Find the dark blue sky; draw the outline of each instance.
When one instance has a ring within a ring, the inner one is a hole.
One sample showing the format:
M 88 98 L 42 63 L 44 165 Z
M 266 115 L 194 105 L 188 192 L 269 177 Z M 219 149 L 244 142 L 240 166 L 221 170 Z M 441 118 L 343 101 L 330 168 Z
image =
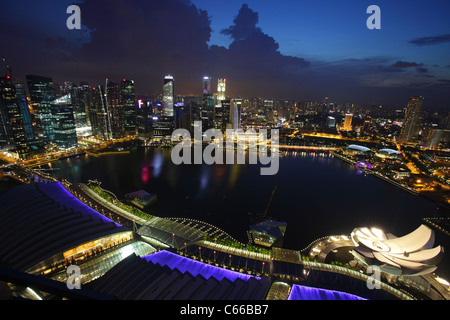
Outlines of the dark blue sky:
M 8 58 L 19 81 L 27 74 L 51 75 L 56 82 L 85 80 L 95 85 L 103 83 L 105 78 L 118 81 L 123 78 L 135 79 L 138 94 L 153 94 L 161 91 L 164 74 L 173 74 L 176 82 L 176 94 L 200 94 L 202 75 L 213 77 L 213 88 L 218 77 L 227 77 L 229 95 L 254 96 L 307 100 L 320 100 L 327 96 L 339 103 L 347 102 L 405 106 L 410 95 L 425 95 L 425 107 L 429 109 L 450 109 L 450 4 L 449 0 L 413 1 L 321 0 L 313 1 L 291 0 L 230 0 L 226 1 L 206 0 L 173 0 L 155 1 L 133 0 L 86 0 L 82 1 L 52 0 L 45 1 L 17 0 L 2 3 L 0 14 L 0 56 Z M 81 8 L 82 30 L 68 30 L 66 26 L 66 7 L 77 2 Z M 381 8 L 381 30 L 370 30 L 366 27 L 367 7 L 374 4 Z

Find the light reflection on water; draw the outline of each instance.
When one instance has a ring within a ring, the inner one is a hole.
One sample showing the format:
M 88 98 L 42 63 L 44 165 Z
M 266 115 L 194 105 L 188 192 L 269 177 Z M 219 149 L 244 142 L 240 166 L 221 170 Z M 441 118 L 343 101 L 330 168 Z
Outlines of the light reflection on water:
M 275 185 L 277 189 L 267 214 L 277 220 L 288 222 L 283 248 L 301 250 L 315 239 L 334 234 L 350 234 L 353 228 L 362 226 L 377 227 L 399 236 L 406 234 L 414 230 L 421 224 L 424 217 L 436 217 L 438 212 L 436 205 L 430 201 L 410 194 L 373 176 L 367 175 L 342 161 L 329 155 L 316 155 L 304 153 L 284 153 L 280 160 L 278 173 L 273 176 L 260 176 L 260 165 L 216 164 L 176 165 L 172 163 L 169 150 L 141 148 L 124 155 L 109 155 L 100 157 L 84 156 L 52 163 L 52 168 L 61 168 L 52 172 L 57 177 L 63 177 L 74 183 L 86 182 L 90 179 L 102 180 L 102 187 L 111 191 L 121 198 L 127 193 L 142 189 L 157 195 L 159 205 L 153 213 L 160 216 L 185 217 L 202 220 L 216 225 L 243 242 L 247 242 L 246 230 L 251 222 L 251 217 L 264 213 Z M 436 232 L 436 245 L 443 238 Z

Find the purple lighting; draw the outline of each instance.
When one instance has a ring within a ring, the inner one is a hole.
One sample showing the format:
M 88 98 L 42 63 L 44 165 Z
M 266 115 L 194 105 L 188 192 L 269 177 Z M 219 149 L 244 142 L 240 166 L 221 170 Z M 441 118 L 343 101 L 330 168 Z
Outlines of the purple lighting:
M 293 285 L 289 296 L 287 300 L 368 300 L 357 296 L 342 292 L 332 290 L 322 289 L 312 287 L 308 287 L 299 285 Z
M 260 278 L 221 268 L 180 256 L 176 254 L 166 251 L 160 251 L 143 257 L 146 261 L 150 261 L 155 264 L 159 263 L 162 266 L 167 265 L 171 269 L 177 269 L 183 273 L 188 272 L 194 276 L 201 275 L 208 280 L 211 276 L 220 281 L 224 278 L 233 281 L 239 278 L 246 281 L 251 277 L 259 280 Z
M 363 161 L 359 161 L 359 162 L 355 164 L 355 167 L 359 168 L 363 168 L 372 169 L 372 165 L 370 163 Z
M 52 183 L 40 184 L 38 186 L 41 191 L 53 199 L 54 199 L 68 208 L 72 209 L 76 212 L 78 211 L 84 214 L 88 214 L 95 219 L 100 219 L 107 223 L 114 223 L 117 227 L 121 227 L 121 225 L 107 218 L 84 203 L 67 190 L 61 183 L 62 182 L 57 181 Z

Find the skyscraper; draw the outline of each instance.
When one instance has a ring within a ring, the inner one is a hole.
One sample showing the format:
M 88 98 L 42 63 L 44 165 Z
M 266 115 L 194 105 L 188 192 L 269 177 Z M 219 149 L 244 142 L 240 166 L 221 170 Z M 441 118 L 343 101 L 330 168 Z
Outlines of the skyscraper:
M 70 94 L 71 100 L 71 105 L 73 109 L 73 114 L 75 121 L 75 125 L 77 130 L 77 134 L 81 136 L 90 134 L 91 130 L 89 115 L 88 95 L 86 94 L 90 87 L 86 84 L 83 85 L 81 82 L 78 87 L 75 83 L 69 82 L 65 82 L 63 87 L 61 89 L 62 96 Z
M 326 122 L 326 126 L 329 128 L 334 128 L 336 125 L 336 121 L 335 117 L 331 116 L 328 116 Z
M 136 108 L 135 99 L 134 80 L 129 80 L 123 79 L 120 84 L 121 102 L 123 107 L 124 121 L 124 127 L 126 135 L 136 135 Z
M 420 130 L 421 120 L 421 109 L 423 102 L 423 96 L 412 96 L 409 100 L 406 110 L 404 121 L 398 140 L 401 143 L 405 143 L 412 142 L 417 139 Z
M 114 139 L 119 139 L 125 137 L 124 114 L 123 106 L 121 100 L 120 87 L 118 83 L 112 82 L 108 82 L 107 91 L 107 97 L 106 101 L 110 119 L 110 127 L 113 140 Z
M 226 79 L 222 78 L 219 78 L 218 80 L 217 93 L 217 97 L 218 103 L 226 99 Z
M 66 149 L 75 148 L 77 145 L 77 141 L 76 128 L 71 97 L 70 93 L 66 95 L 51 102 L 51 109 L 53 121 L 54 142 L 59 148 Z
M 23 83 L 15 83 L 15 87 L 17 95 L 18 103 L 22 117 L 24 129 L 25 131 L 25 135 L 28 142 L 34 140 L 34 132 L 32 116 L 30 112 L 26 95 L 25 89 Z
M 53 129 L 53 124 L 50 103 L 56 99 L 56 92 L 51 78 L 34 75 L 27 75 L 26 77 L 30 99 L 31 106 L 33 109 L 35 115 L 36 125 L 36 136 L 45 143 L 53 143 L 54 138 Z
M 207 76 L 204 76 L 203 79 L 203 95 L 210 95 L 211 89 L 211 78 Z
M 11 76 L 8 75 L 0 78 L 0 141 L 14 146 L 19 158 L 24 159 L 28 151 L 27 141 L 25 135 L 25 128 L 24 130 L 22 115 L 19 106 L 15 87 L 11 80 Z
M 173 117 L 174 115 L 174 79 L 171 75 L 167 75 L 164 79 L 163 94 L 163 115 L 166 116 Z
M 351 131 L 352 129 L 352 125 L 351 127 L 352 122 L 353 114 L 346 114 L 345 117 L 343 128 L 343 130 L 347 131 Z
M 241 123 L 241 114 L 242 100 L 240 99 L 232 99 L 230 103 L 230 122 L 231 120 L 232 129 L 240 129 Z

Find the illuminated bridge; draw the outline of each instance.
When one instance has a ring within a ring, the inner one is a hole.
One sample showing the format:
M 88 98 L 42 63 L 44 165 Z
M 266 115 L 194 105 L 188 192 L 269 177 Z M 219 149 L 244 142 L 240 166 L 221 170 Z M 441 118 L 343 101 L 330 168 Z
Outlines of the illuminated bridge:
M 379 284 L 383 290 L 369 290 L 366 284 L 369 276 L 347 268 L 321 263 L 303 261 L 298 252 L 279 248 L 268 255 L 205 241 L 204 236 L 217 229 L 195 222 L 177 221 L 156 217 L 149 218 L 138 230 L 130 229 L 103 216 L 73 195 L 59 182 L 42 184 L 29 184 L 13 188 L 0 195 L 0 281 L 15 283 L 16 293 L 21 292 L 20 286 L 24 284 L 41 299 L 54 299 L 60 297 L 73 297 L 73 293 L 60 285 L 67 280 L 66 268 L 73 263 L 81 267 L 83 287 L 106 297 L 117 299 L 209 299 L 232 300 L 301 299 L 300 292 L 308 291 L 308 298 L 336 299 L 335 291 L 351 293 L 359 297 L 371 299 L 412 299 L 408 295 L 384 283 Z M 83 298 L 95 298 L 93 294 Z M 317 289 L 301 289 L 305 287 Z

